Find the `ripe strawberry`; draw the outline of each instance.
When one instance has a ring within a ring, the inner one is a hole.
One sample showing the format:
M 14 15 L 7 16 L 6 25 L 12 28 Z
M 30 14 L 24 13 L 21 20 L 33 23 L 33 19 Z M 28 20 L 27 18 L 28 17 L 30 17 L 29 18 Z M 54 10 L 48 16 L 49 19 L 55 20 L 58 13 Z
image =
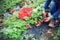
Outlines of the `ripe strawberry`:
M 13 14 L 14 10 L 12 10 L 11 9 L 10 14 Z
M 48 20 L 46 19 L 48 18 L 44 18 L 44 21 Z
M 23 8 L 18 12 L 18 16 L 20 18 L 18 19 L 25 20 L 25 17 L 29 17 L 30 18 L 32 14 L 32 8 Z
M 27 30 L 31 29 L 31 26 L 27 26 L 27 28 L 26 26 Z
M 40 27 L 42 23 L 43 22 L 39 22 L 37 25 L 37 27 Z

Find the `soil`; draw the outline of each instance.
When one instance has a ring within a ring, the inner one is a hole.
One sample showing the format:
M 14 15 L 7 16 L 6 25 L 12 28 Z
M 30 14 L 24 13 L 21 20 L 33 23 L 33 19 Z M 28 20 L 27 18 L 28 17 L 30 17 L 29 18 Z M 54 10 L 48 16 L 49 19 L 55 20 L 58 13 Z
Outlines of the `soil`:
M 41 23 L 43 24 L 39 27 L 35 26 L 37 25 L 32 25 L 32 27 L 29 31 L 28 29 L 28 32 L 23 34 L 26 36 L 27 35 L 28 36 L 27 40 L 31 40 L 29 39 L 34 38 L 37 40 L 44 40 L 45 34 L 48 33 L 46 32 L 52 28 L 49 28 L 48 25 L 50 23 Z

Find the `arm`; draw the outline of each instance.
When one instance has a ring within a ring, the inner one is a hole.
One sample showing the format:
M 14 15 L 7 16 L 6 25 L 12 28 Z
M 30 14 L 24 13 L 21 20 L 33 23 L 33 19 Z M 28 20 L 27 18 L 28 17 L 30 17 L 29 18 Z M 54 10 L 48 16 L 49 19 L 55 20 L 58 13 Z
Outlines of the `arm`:
M 46 3 L 45 3 L 43 11 L 45 11 L 49 5 L 51 1 L 52 0 L 46 0 Z

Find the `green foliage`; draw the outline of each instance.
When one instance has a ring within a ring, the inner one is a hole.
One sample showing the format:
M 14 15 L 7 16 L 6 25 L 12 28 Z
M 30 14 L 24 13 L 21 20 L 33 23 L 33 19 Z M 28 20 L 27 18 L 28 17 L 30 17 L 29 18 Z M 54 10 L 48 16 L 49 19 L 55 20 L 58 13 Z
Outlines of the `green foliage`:
M 27 7 L 32 8 L 36 8 L 39 4 L 41 7 L 41 3 L 42 4 L 46 1 L 44 0 L 38 0 L 32 4 L 27 6 Z
M 13 39 L 18 40 L 19 37 L 20 39 L 21 40 L 23 38 L 22 33 L 23 31 L 21 29 L 13 28 L 5 28 L 7 29 L 3 29 L 3 36 L 4 40 L 8 40 L 11 39 L 12 40 Z
M 2 31 L 5 38 L 6 35 L 8 37 L 4 39 L 6 39 L 11 38 L 9 39 L 13 38 L 12 39 L 16 38 L 14 39 L 18 40 L 18 38 L 23 38 L 22 33 L 22 32 L 26 32 L 27 30 L 26 31 L 26 26 L 29 26 L 31 24 L 36 24 L 37 20 L 39 22 L 43 20 L 42 15 L 42 11 L 39 10 L 39 7 L 36 12 L 33 12 L 31 17 L 29 19 L 27 16 L 25 21 L 19 19 L 17 13 L 13 14 L 13 16 L 12 17 L 7 19 L 4 23 L 4 25 L 6 29 L 2 29 L 4 30 Z M 9 29 L 9 30 L 8 31 L 8 29 Z
M 32 12 L 32 16 L 30 18 L 26 18 L 27 25 L 28 24 L 36 24 L 36 22 L 38 22 L 43 21 L 42 12 L 43 11 L 38 11 L 36 12 Z
M 36 4 L 35 2 L 32 7 L 33 8 L 34 8 L 37 10 L 32 12 L 32 15 L 29 19 L 27 16 L 25 21 L 19 19 L 17 13 L 12 15 L 14 16 L 12 18 L 8 18 L 4 23 L 5 28 L 2 30 L 3 39 L 6 40 L 23 40 L 23 38 L 22 34 L 25 32 L 27 32 L 26 27 L 27 26 L 29 26 L 31 24 L 36 24 L 37 20 L 38 22 L 43 21 L 42 12 L 42 5 L 40 9 L 40 7 L 37 7 L 40 3 L 38 0 Z M 0 8 L 4 10 L 0 11 L 2 13 L 3 11 L 4 13 L 6 9 L 10 8 L 10 10 L 14 8 L 16 4 L 17 3 L 22 4 L 22 1 L 24 0 L 4 0 L 0 2 L 2 6 L 2 7 Z M 35 40 L 33 37 L 32 40 Z M 42 0 L 40 0 L 40 1 L 41 1 Z M 31 7 L 31 6 L 30 5 L 30 7 Z M 35 7 L 36 7 L 37 8 L 35 8 Z
M 32 40 L 37 40 L 34 38 L 32 38 Z
M 58 30 L 56 35 L 55 35 L 53 39 L 56 40 L 60 40 L 60 30 Z
M 21 20 L 18 19 L 17 15 L 14 14 L 13 17 L 7 19 L 4 23 L 5 28 L 2 30 L 2 33 L 4 40 L 23 40 L 23 35 L 22 37 L 23 32 L 24 32 L 28 31 L 26 29 L 27 23 L 25 21 Z
M 24 0 L 3 0 L 1 1 L 0 2 L 0 14 L 5 13 L 6 9 L 10 9 L 9 10 L 13 9 L 16 5 L 18 3 L 21 7 L 24 3 Z

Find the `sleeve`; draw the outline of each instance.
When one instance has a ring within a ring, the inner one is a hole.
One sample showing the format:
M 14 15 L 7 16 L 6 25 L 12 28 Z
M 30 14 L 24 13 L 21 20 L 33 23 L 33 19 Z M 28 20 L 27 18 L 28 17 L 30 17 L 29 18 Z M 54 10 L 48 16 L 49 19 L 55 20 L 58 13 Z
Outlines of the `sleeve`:
M 52 0 L 46 0 L 46 3 L 44 5 L 43 11 L 45 11 L 49 5 L 51 1 Z

